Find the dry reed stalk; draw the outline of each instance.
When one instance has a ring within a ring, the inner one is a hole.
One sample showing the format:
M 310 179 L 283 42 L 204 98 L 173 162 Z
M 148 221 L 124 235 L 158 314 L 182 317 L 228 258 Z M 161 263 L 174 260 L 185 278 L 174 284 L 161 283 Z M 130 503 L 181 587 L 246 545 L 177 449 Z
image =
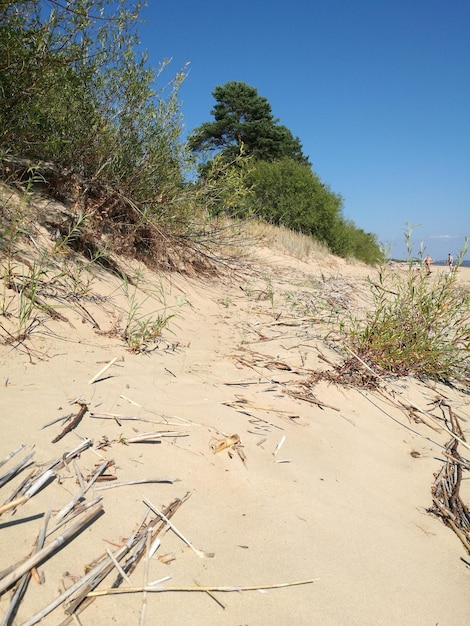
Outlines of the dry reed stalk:
M 24 491 L 31 482 L 32 478 L 36 475 L 36 470 L 32 470 L 24 479 L 13 491 L 7 499 L 4 504 L 6 504 L 11 501 L 19 497 L 19 494 L 24 492 Z
M 147 479 L 140 479 L 107 485 L 95 488 L 95 491 L 101 491 L 110 489 L 118 487 L 135 485 L 139 484 L 156 483 L 165 483 L 172 484 L 180 481 L 180 479 L 174 478 L 156 478 L 154 479 L 151 478 Z
M 76 459 L 73 459 L 73 463 L 78 482 L 82 491 L 83 490 L 85 489 L 85 484 L 83 480 L 83 476 L 81 472 L 77 462 Z
M 218 453 L 228 448 L 236 445 L 242 443 L 238 434 L 234 434 L 221 440 L 216 441 L 210 445 L 210 448 L 214 454 Z
M 292 397 L 301 400 L 317 405 L 320 408 L 329 408 L 340 413 L 340 409 L 336 407 L 321 401 L 311 395 L 306 393 L 304 394 L 286 389 L 286 393 Z
M 60 422 L 64 422 L 70 419 L 73 415 L 73 413 L 70 413 L 70 414 L 56 418 L 48 422 L 41 427 L 41 430 L 46 428 L 56 423 Z
M 243 380 L 241 381 L 225 382 L 224 385 L 229 386 L 240 386 L 244 387 L 246 386 L 264 384 L 268 384 L 268 382 L 267 381 L 263 382 L 258 380 L 252 381 L 254 380 Z
M 144 576 L 144 586 L 141 610 L 140 626 L 144 626 L 147 609 L 148 594 L 145 589 L 148 585 L 149 574 L 150 552 L 152 540 L 152 529 L 147 527 L 146 532 L 146 546 L 145 553 Z
M 224 610 L 226 609 L 226 607 L 211 591 L 207 590 L 205 590 L 205 593 Z M 194 579 L 195 584 L 199 587 L 203 587 L 195 580 Z
M 25 593 L 31 577 L 36 570 L 35 567 L 29 571 L 25 572 L 21 578 L 20 582 L 14 593 L 9 606 L 4 616 L 0 626 L 10 626 L 13 622 L 18 607 Z M 44 547 L 48 522 L 52 511 L 48 510 L 43 527 L 38 537 L 35 549 L 33 554 L 36 553 Z
M 104 461 L 97 469 L 90 480 L 86 484 L 84 489 L 80 489 L 79 493 L 75 496 L 55 515 L 55 519 L 59 520 L 65 517 L 83 497 L 89 490 L 93 485 L 101 474 L 106 470 L 110 463 L 110 461 Z
M 419 407 L 407 399 L 408 406 L 411 407 L 419 413 L 420 419 L 434 430 L 437 430 L 427 422 L 429 421 L 440 430 L 443 430 L 449 434 L 465 447 L 470 450 L 470 445 L 445 425 L 439 422 L 439 420 L 430 413 Z M 364 361 L 346 345 L 344 347 L 368 370 L 375 376 L 383 382 L 386 388 L 388 386 L 393 388 L 395 393 L 401 396 L 402 392 L 400 388 L 389 381 L 385 381 L 383 377 L 379 375 Z M 389 394 L 392 400 L 394 400 L 393 396 Z
M 5 464 L 19 452 L 23 450 L 26 446 L 25 444 L 21 444 L 0 461 L 0 467 L 1 467 Z
M 74 519 L 79 516 L 87 510 L 91 508 L 102 501 L 102 496 L 100 496 L 75 508 L 58 523 L 50 530 L 48 531 L 47 536 L 53 534 L 60 528 L 64 525 L 70 522 Z
M 128 584 L 132 584 L 132 583 L 130 579 L 124 571 L 113 554 L 109 548 L 107 548 L 106 551 L 109 557 L 113 563 L 115 567 L 119 573 Z
M 42 488 L 51 478 L 55 476 L 54 470 L 50 469 L 45 469 L 39 476 L 26 490 L 24 495 L 30 498 Z
M 93 384 L 117 361 L 117 358 L 115 357 L 100 370 L 88 383 L 89 384 Z
M 26 496 L 22 496 L 20 497 L 15 499 L 1 506 L 0 507 L 0 515 L 25 503 L 29 498 Z
M 108 556 L 103 558 L 79 581 L 74 585 L 73 591 L 60 601 L 55 601 L 55 607 L 73 594 L 78 593 L 69 603 L 64 612 L 69 615 L 73 615 L 78 609 L 86 608 L 91 601 L 90 599 L 85 607 L 81 605 L 86 599 L 89 593 L 94 589 L 107 577 L 114 567 L 114 561 L 120 562 L 132 548 L 135 543 L 138 533 L 136 532 L 131 535 L 125 544 L 114 553 L 114 560 L 112 560 Z
M 253 591 L 268 590 L 310 584 L 319 580 L 319 578 L 302 580 L 283 583 L 263 585 L 243 586 L 187 586 L 163 588 L 148 586 L 146 588 L 142 587 L 102 589 L 90 593 L 88 597 L 95 597 L 109 595 L 118 595 L 128 593 L 142 593 L 143 591 L 160 593 L 165 592 L 195 592 L 195 591 L 207 593 L 208 592 L 236 592 Z
M 196 553 L 199 558 L 212 558 L 215 556 L 214 553 L 209 553 L 202 550 L 197 549 L 173 524 L 164 513 L 160 512 L 152 503 L 145 498 L 143 498 L 144 503 L 169 526 L 178 537 L 185 543 Z
M 27 501 L 41 489 L 47 481 L 55 475 L 51 469 L 47 469 L 31 484 L 25 492 L 23 496 L 18 497 L 18 498 L 7 503 L 0 507 L 0 515 L 5 512 L 25 503 Z
M 223 402 L 222 404 L 226 406 L 233 408 L 244 408 L 252 410 L 262 410 L 268 412 L 273 412 L 277 414 L 284 414 L 291 415 L 292 413 L 291 411 L 281 410 L 270 407 L 263 406 L 250 404 L 247 400 L 238 400 L 231 402 Z
M 101 562 L 92 569 L 78 581 L 62 593 L 62 594 L 46 607 L 32 617 L 22 626 L 32 626 L 40 621 L 71 596 L 87 584 L 91 580 L 98 575 L 101 570 L 107 565 L 107 562 Z
M 286 439 L 286 437 L 287 436 L 283 435 L 277 445 L 273 453 L 273 456 L 276 456 L 279 451 L 284 443 Z
M 93 577 L 87 576 L 86 582 L 79 587 L 80 591 L 77 595 L 69 604 L 65 612 L 71 616 L 63 621 L 60 626 L 65 626 L 70 623 L 73 614 L 80 612 L 88 607 L 95 599 L 87 596 L 113 570 L 113 564 L 108 557 L 104 566 L 100 565 L 101 557 L 98 564 L 94 569 L 99 568 L 98 572 Z M 128 574 L 133 571 L 142 555 L 141 545 L 145 546 L 145 539 L 144 535 L 146 528 L 145 524 L 149 509 L 148 508 L 137 530 L 133 533 L 124 546 L 115 553 L 116 560 L 121 561 L 134 547 L 134 553 L 131 555 L 122 569 Z M 182 499 L 176 499 L 166 507 L 165 511 L 167 516 L 172 517 L 181 505 L 188 499 L 189 493 Z M 112 585 L 113 589 L 121 584 L 123 578 L 120 572 Z M 154 536 L 158 535 L 166 525 L 163 521 L 155 531 Z M 155 518 L 149 522 L 148 527 L 154 528 L 160 520 Z M 76 588 L 73 593 L 78 590 Z
M 62 469 L 68 465 L 70 461 L 78 456 L 93 445 L 93 441 L 90 439 L 84 439 L 77 447 L 62 456 L 54 461 L 49 463 L 47 467 L 56 471 Z
M 162 435 L 161 433 L 148 433 L 129 438 L 122 438 L 122 442 L 126 444 L 139 443 L 161 443 L 161 439 Z M 181 436 L 176 434 L 175 436 Z
M 16 465 L 10 470 L 1 476 L 0 477 L 0 487 L 4 486 L 8 482 L 22 470 L 26 467 L 30 460 L 35 454 L 34 450 L 29 453 Z
M 257 421 L 255 422 L 249 419 L 250 423 L 262 423 L 267 428 L 271 427 L 275 428 L 279 430 L 283 430 L 285 429 L 281 426 L 248 412 L 245 408 L 243 408 L 244 404 L 228 403 L 223 403 L 230 407 L 247 416 L 252 418 Z
M 466 535 L 458 525 L 458 521 L 453 513 L 446 507 L 442 505 L 437 498 L 433 498 L 434 505 L 436 506 L 444 523 L 451 527 L 452 529 L 461 541 L 467 552 L 470 554 L 470 535 L 468 531 Z
M 468 461 L 460 456 L 458 447 L 463 435 L 457 416 L 453 412 L 451 406 L 447 405 L 453 437 L 446 445 L 444 454 L 446 459 L 435 479 L 432 489 L 433 507 L 429 511 L 440 517 L 444 523 L 452 529 L 461 541 L 466 550 L 470 554 L 470 512 L 463 502 L 460 495 L 460 489 L 463 477 L 463 471 L 469 467 Z
M 58 537 L 49 544 L 27 559 L 12 572 L 0 580 L 0 595 L 5 591 L 27 572 L 31 569 L 36 566 L 62 547 L 66 543 L 77 533 L 83 529 L 87 525 L 102 511 L 101 503 L 88 512 L 79 520 L 65 531 Z
M 123 399 L 124 399 L 130 403 L 140 408 L 143 406 L 134 401 L 124 395 L 119 396 Z
M 148 586 L 154 586 L 162 583 L 168 581 L 166 580 L 171 580 L 172 576 L 170 575 L 163 577 L 154 581 L 148 583 Z

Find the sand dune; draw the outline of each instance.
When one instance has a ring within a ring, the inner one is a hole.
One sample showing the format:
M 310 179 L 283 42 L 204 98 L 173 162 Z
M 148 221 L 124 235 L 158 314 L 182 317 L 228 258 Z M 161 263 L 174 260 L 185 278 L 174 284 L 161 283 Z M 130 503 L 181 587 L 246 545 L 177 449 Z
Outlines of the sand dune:
M 1 426 L 0 459 L 23 443 L 26 447 L 0 469 L 2 475 L 34 448 L 34 463 L 1 488 L 2 504 L 30 471 L 71 451 L 88 437 L 94 445 L 58 471 L 55 479 L 13 511 L 4 512 L 0 519 L 1 570 L 29 556 L 49 510 L 53 510 L 49 527 L 55 525 L 58 512 L 80 491 L 77 470 L 87 479 L 105 459 L 114 463 L 104 472 L 118 477 L 115 482 L 96 482 L 84 497 L 87 501 L 102 495 L 103 513 L 37 568 L 45 583 L 30 582 L 14 623 L 24 624 L 72 585 L 107 548 L 115 551 L 139 526 L 150 502 L 159 510 L 189 494 L 170 520 L 191 546 L 171 529 L 160 534 L 161 545 L 146 564 L 144 557 L 121 587 L 136 587 L 171 575 L 162 588 L 265 587 L 308 581 L 303 584 L 262 590 L 194 592 L 131 593 L 98 597 L 78 616 L 82 625 L 139 624 L 143 605 L 147 624 L 182 625 L 394 625 L 465 626 L 469 615 L 470 559 L 457 535 L 429 512 L 434 475 L 440 470 L 449 433 L 414 419 L 399 403 L 429 410 L 436 397 L 445 398 L 460 419 L 468 437 L 470 413 L 467 394 L 443 385 L 403 378 L 377 389 L 314 379 L 314 373 L 329 370 L 342 360 L 334 334 L 325 339 L 327 325 L 347 306 L 359 311 L 368 305 L 367 275 L 372 270 L 330 257 L 303 262 L 261 248 L 251 264 L 222 278 L 199 280 L 143 273 L 138 287 L 130 286 L 127 298 L 118 279 L 104 272 L 97 274 L 81 304 L 85 310 L 60 308 L 67 321 L 46 319 L 23 345 L 1 346 Z M 160 340 L 144 354 L 132 354 L 113 332 L 119 319 L 129 317 L 129 293 L 138 305 L 138 316 L 173 315 Z M 42 427 L 54 419 L 78 413 L 77 399 L 88 407 L 79 424 L 55 443 L 51 443 L 66 426 L 66 421 Z M 62 605 L 42 620 L 44 624 L 59 625 L 66 617 Z M 169 482 L 116 486 L 116 482 L 166 478 Z M 153 433 L 158 442 L 128 443 L 143 433 Z M 0 598 L 0 613 L 6 612 L 12 593 L 6 590 Z M 116 569 L 98 587 L 107 590 L 116 578 Z M 216 452 L 232 434 L 238 443 Z M 458 279 L 470 283 L 470 270 L 463 269 Z M 468 482 L 462 482 L 462 494 L 469 496 Z M 93 382 L 94 377 L 109 363 L 113 363 Z

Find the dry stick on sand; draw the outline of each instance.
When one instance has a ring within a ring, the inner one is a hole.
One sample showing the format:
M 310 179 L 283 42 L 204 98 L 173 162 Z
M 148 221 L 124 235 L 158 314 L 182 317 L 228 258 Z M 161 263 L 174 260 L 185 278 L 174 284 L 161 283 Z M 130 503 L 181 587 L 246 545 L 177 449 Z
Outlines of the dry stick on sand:
M 301 400 L 308 402 L 317 406 L 320 408 L 329 408 L 335 411 L 339 412 L 340 410 L 339 408 L 318 400 L 318 399 L 309 395 L 287 389 L 286 388 L 286 393 L 292 397 Z
M 93 509 L 89 511 L 79 520 L 49 544 L 27 559 L 12 572 L 0 580 L 0 595 L 5 591 L 27 572 L 50 556 L 53 553 L 58 550 L 73 537 L 76 533 L 80 531 L 102 511 L 102 505 L 100 504 Z
M 285 434 L 284 436 L 282 436 L 277 445 L 273 453 L 273 456 L 276 456 L 282 446 L 285 442 L 286 438 Z
M 186 433 L 180 433 L 176 431 L 158 431 L 160 432 L 148 433 L 142 433 L 130 438 L 126 437 L 122 439 L 122 443 L 128 444 L 135 443 L 161 443 L 160 439 L 164 437 L 185 437 L 189 435 Z
M 31 484 L 31 480 L 36 476 L 36 470 L 32 469 L 24 479 L 13 491 L 7 499 L 4 504 L 6 504 L 19 497 L 18 494 L 23 493 L 27 487 L 27 486 Z
M 81 515 L 87 510 L 90 509 L 102 501 L 103 497 L 99 496 L 94 499 L 81 505 L 76 507 L 52 528 L 47 532 L 47 536 L 54 534 L 61 527 L 66 524 L 67 524 L 77 517 Z
M 142 602 L 141 613 L 140 626 L 144 626 L 147 609 L 147 592 L 145 589 L 148 585 L 149 573 L 150 551 L 152 539 L 152 529 L 147 527 L 146 532 L 146 544 L 145 555 L 144 578 L 144 586 Z
M 87 405 L 84 403 L 79 403 L 81 408 L 77 414 L 69 424 L 65 427 L 61 433 L 52 440 L 52 443 L 56 443 L 63 438 L 66 434 L 74 429 L 81 421 L 87 410 Z
M 111 419 L 115 421 L 120 425 L 120 421 L 139 421 L 147 423 L 156 424 L 162 424 L 162 422 L 141 417 L 137 416 L 126 416 L 121 414 L 107 413 L 103 412 L 103 413 L 92 412 L 90 412 L 90 417 L 94 419 Z
M 458 451 L 458 442 L 455 435 L 446 445 L 446 459 L 439 473 L 436 477 L 432 490 L 432 495 L 434 507 L 429 510 L 442 518 L 443 522 L 452 529 L 461 541 L 468 553 L 470 553 L 470 512 L 462 500 L 460 494 L 460 490 L 464 468 L 469 466 L 467 461 L 461 457 Z M 462 431 L 457 418 L 452 412 L 452 408 L 448 406 L 451 428 L 453 432 L 462 435 Z
M 25 467 L 26 467 L 30 460 L 34 456 L 35 452 L 34 450 L 29 453 L 16 465 L 10 470 L 1 476 L 0 477 L 0 487 L 1 487 L 11 480 L 15 476 Z
M 13 620 L 17 610 L 17 608 L 23 597 L 33 573 L 37 570 L 33 568 L 25 573 L 22 577 L 20 582 L 15 591 L 9 606 L 0 625 L 1 626 L 8 626 L 13 623 Z M 46 536 L 47 526 L 52 512 L 49 510 L 46 516 L 44 525 L 38 537 L 37 543 L 34 552 L 36 553 L 43 548 Z
M 470 450 L 470 444 L 469 444 L 427 411 L 422 409 L 407 399 L 407 401 L 409 406 L 420 413 L 420 417 L 427 425 L 435 430 L 434 427 L 427 423 L 427 419 L 440 429 L 443 430 L 449 434 L 465 447 Z M 343 346 L 367 369 L 379 379 L 383 381 L 387 387 L 387 385 L 393 388 L 398 394 L 402 395 L 401 390 L 390 381 L 386 381 L 378 374 L 362 359 L 352 351 L 347 345 Z M 422 416 L 426 416 L 426 419 Z
M 111 484 L 99 487 L 94 490 L 97 491 L 101 491 L 124 486 L 129 486 L 138 484 L 157 483 L 163 483 L 172 484 L 180 481 L 180 479 L 167 477 L 169 478 L 140 479 L 124 482 Z
M 92 446 L 94 442 L 90 439 L 85 439 L 75 448 L 54 461 L 48 464 L 47 467 L 56 471 L 62 469 L 67 466 L 70 461 Z
M 32 626 L 40 621 L 66 600 L 72 595 L 83 587 L 100 573 L 104 568 L 108 566 L 109 560 L 101 562 L 93 568 L 77 582 L 63 592 L 62 594 L 46 607 L 32 617 L 22 626 Z M 125 551 L 127 545 L 131 539 L 114 555 L 116 559 L 121 558 L 119 555 Z
M 23 496 L 9 502 L 0 507 L 0 515 L 5 512 L 25 503 L 28 500 L 36 493 L 46 484 L 49 479 L 56 475 L 54 473 L 51 469 L 47 469 L 36 479 L 26 491 Z
M 241 399 L 234 401 L 230 402 L 223 402 L 222 404 L 229 407 L 234 408 L 244 408 L 254 410 L 262 410 L 268 412 L 273 412 L 277 414 L 284 414 L 291 415 L 292 411 L 281 410 L 269 407 L 258 405 L 251 404 L 243 399 Z
M 226 609 L 226 606 L 210 591 L 206 590 L 207 595 L 214 601 L 224 610 Z M 202 587 L 201 586 L 198 582 L 199 581 L 194 580 L 194 581 L 198 587 Z
M 83 497 L 96 481 L 101 474 L 107 469 L 110 464 L 110 461 L 106 460 L 99 466 L 89 481 L 88 481 L 83 489 L 80 489 L 79 493 L 56 514 L 55 518 L 59 520 L 65 517 L 73 508 Z
M 287 394 L 295 398 L 312 403 L 322 408 L 329 408 L 338 412 L 341 410 L 338 408 L 320 401 L 315 398 L 289 390 L 287 384 L 280 382 L 275 383 L 279 385 L 285 390 Z M 268 377 L 259 371 L 254 365 L 243 359 L 237 358 L 237 361 L 244 365 L 249 367 L 255 371 L 258 375 L 271 383 L 274 382 L 272 378 Z
M 90 593 L 88 597 L 95 597 L 109 595 L 115 595 L 128 593 L 155 592 L 159 593 L 166 592 L 232 592 L 255 591 L 275 589 L 302 585 L 311 584 L 319 580 L 319 578 L 309 579 L 275 584 L 248 586 L 188 586 L 161 588 L 162 587 L 145 587 L 121 588 L 97 590 Z
M 26 447 L 25 444 L 21 444 L 0 461 L 0 467 L 1 467 L 6 463 L 14 456 L 19 452 L 23 450 Z
M 117 360 L 116 356 L 108 363 L 91 379 L 90 380 L 88 384 L 92 384 L 98 380 Z
M 434 416 L 408 400 L 408 406 L 418 412 L 420 418 L 427 426 L 436 431 L 442 430 L 451 435 L 452 439 L 446 446 L 447 451 L 451 451 L 450 459 L 448 458 L 435 480 L 432 491 L 433 501 L 435 509 L 430 511 L 442 518 L 443 522 L 452 528 L 466 549 L 470 554 L 470 516 L 468 510 L 462 502 L 459 493 L 462 474 L 462 466 L 451 459 L 459 456 L 457 450 L 458 442 L 470 450 L 470 446 L 463 437 L 462 431 L 456 417 L 453 414 L 450 406 L 449 409 L 451 428 L 442 423 Z M 381 376 L 377 374 L 357 355 L 348 347 L 348 346 L 344 347 L 365 367 L 379 379 L 384 380 Z M 392 387 L 401 396 L 401 390 L 388 381 L 386 384 Z M 403 402 L 397 402 L 403 408 Z M 386 387 L 387 392 L 391 397 L 391 394 Z
M 73 592 L 80 590 L 78 594 L 71 601 L 65 611 L 70 616 L 62 622 L 60 626 L 65 626 L 69 624 L 76 615 L 86 609 L 95 599 L 91 597 L 87 597 L 90 592 L 97 587 L 100 582 L 113 570 L 113 564 L 108 557 L 104 564 L 99 559 L 100 563 L 94 569 L 98 569 L 93 576 L 86 575 L 83 580 L 82 584 L 77 583 Z M 146 528 L 145 524 L 149 510 L 148 508 L 139 526 L 137 531 L 133 533 L 124 546 L 115 553 L 115 558 L 119 561 L 122 559 L 134 548 L 134 552 L 128 559 L 122 569 L 128 574 L 133 571 L 142 555 L 142 551 L 138 551 L 143 537 L 143 546 L 145 546 L 145 540 L 144 535 L 147 527 L 154 528 L 161 520 L 157 517 L 150 521 Z M 181 505 L 190 497 L 188 493 L 183 499 L 176 499 L 167 506 L 165 510 L 167 517 L 173 516 Z M 162 521 L 154 533 L 156 537 L 167 525 Z M 123 578 L 120 573 L 112 586 L 116 587 L 121 584 Z M 51 611 L 63 601 L 56 600 L 53 607 L 47 612 Z M 30 624 L 26 624 L 22 626 L 30 626 Z
M 41 474 L 33 480 L 32 476 L 20 486 L 22 487 L 16 490 L 15 495 L 23 491 L 23 495 L 16 498 L 11 496 L 3 506 L 0 506 L 0 515 L 6 511 L 10 510 L 24 503 L 43 487 L 46 482 L 58 471 L 67 465 L 69 461 L 73 459 L 94 443 L 90 440 L 86 440 L 73 450 L 65 454 L 60 458 L 48 464 Z
M 121 576 L 125 579 L 128 584 L 132 584 L 130 579 L 126 573 L 122 568 L 117 560 L 114 555 L 108 547 L 106 551 L 109 557 L 113 563 L 115 567 Z
M 202 550 L 197 549 L 173 524 L 165 515 L 161 512 L 150 502 L 145 498 L 143 498 L 144 503 L 156 514 L 163 520 L 164 520 L 177 536 L 183 541 L 196 553 L 198 557 L 203 558 L 212 558 L 215 556 L 214 553 L 209 553 Z
M 114 559 L 105 556 L 81 579 L 73 586 L 73 591 L 66 596 L 64 594 L 48 607 L 44 610 L 50 612 L 70 596 L 78 592 L 76 596 L 70 601 L 64 612 L 71 616 L 64 621 L 68 624 L 75 614 L 80 612 L 86 608 L 93 600 L 87 599 L 87 595 L 96 588 L 101 581 L 113 570 L 115 562 L 118 562 L 126 556 L 138 540 L 141 528 L 139 525 L 139 530 L 133 533 L 129 538 L 125 544 L 114 553 Z M 117 570 L 122 578 L 121 569 Z
M 59 422 L 63 422 L 67 421 L 73 417 L 73 413 L 70 413 L 70 414 L 56 418 L 52 420 L 51 420 L 42 426 L 40 430 L 44 429 L 54 424 Z

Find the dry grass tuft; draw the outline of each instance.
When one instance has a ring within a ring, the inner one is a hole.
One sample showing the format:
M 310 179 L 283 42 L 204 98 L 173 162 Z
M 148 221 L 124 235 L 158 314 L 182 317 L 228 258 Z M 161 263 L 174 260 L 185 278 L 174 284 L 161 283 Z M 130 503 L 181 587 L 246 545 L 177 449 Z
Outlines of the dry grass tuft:
M 244 227 L 247 238 L 272 249 L 289 255 L 300 260 L 320 258 L 326 254 L 330 254 L 328 247 L 323 243 L 314 239 L 310 236 L 297 232 L 291 230 L 283 226 L 272 225 L 258 220 L 253 220 L 245 223 Z

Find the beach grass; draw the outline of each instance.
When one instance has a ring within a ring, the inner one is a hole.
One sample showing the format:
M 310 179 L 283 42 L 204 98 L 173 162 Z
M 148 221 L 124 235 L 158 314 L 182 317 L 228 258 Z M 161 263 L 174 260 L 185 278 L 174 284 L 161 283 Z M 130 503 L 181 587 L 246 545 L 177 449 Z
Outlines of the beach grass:
M 468 248 L 467 240 L 453 271 L 443 270 L 428 274 L 411 259 L 402 268 L 385 264 L 379 267 L 376 278 L 369 278 L 369 286 L 372 297 L 372 306 L 363 320 L 353 316 L 347 330 L 351 349 L 370 365 L 379 371 L 402 375 L 410 374 L 446 381 L 451 379 L 468 380 L 470 361 L 470 292 L 458 283 L 457 278 L 460 264 Z

